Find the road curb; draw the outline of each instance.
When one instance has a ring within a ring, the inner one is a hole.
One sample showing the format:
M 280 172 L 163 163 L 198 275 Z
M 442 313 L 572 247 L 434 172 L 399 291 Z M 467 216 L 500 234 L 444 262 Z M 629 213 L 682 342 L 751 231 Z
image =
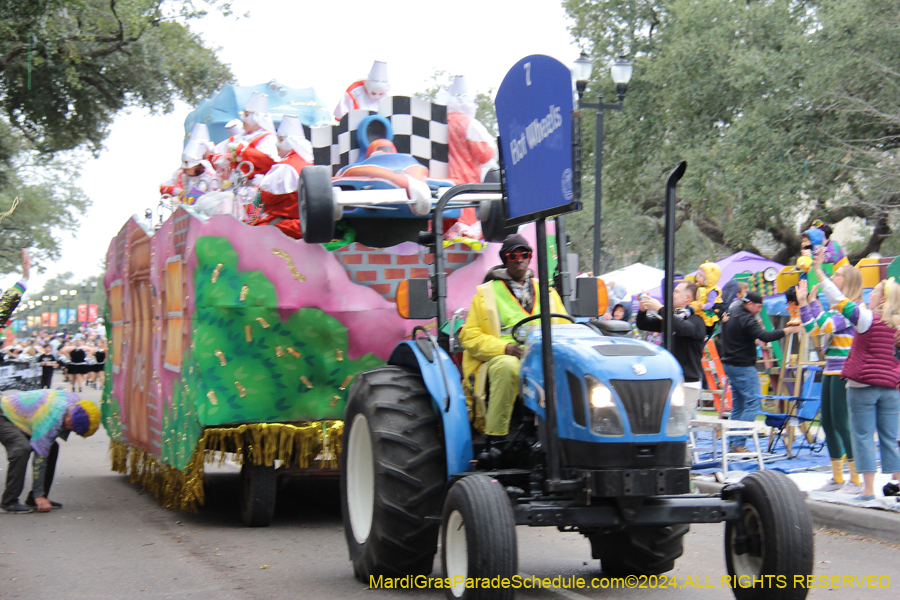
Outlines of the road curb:
M 844 532 L 894 544 L 900 544 L 900 514 L 882 510 L 862 508 L 851 506 L 807 499 L 806 503 L 815 526 L 840 530 Z M 693 480 L 697 490 L 703 493 L 717 493 L 725 486 L 716 482 Z

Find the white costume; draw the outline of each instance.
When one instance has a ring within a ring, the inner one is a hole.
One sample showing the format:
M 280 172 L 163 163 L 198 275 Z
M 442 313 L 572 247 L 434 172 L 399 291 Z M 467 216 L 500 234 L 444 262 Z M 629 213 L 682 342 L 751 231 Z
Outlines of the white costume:
M 206 192 L 217 191 L 221 188 L 221 181 L 209 161 L 202 158 L 206 148 L 201 142 L 192 141 L 185 147 L 182 157 L 182 167 L 160 186 L 160 193 L 174 197 L 183 197 L 183 195 L 192 191 Z M 203 171 L 198 175 L 194 176 L 188 175 L 186 171 L 198 165 L 203 165 Z
M 242 135 L 238 141 L 230 144 L 229 149 L 234 155 L 232 161 L 235 167 L 244 161 L 253 164 L 253 178 L 267 173 L 273 163 L 280 159 L 277 147 L 274 125 L 268 111 L 268 101 L 266 95 L 254 92 L 244 108 L 241 119 L 247 132 Z
M 295 152 L 305 163 L 313 164 L 314 160 L 312 144 L 305 138 L 301 122 L 297 116 L 285 116 L 280 125 L 277 132 L 279 153 L 283 155 L 280 161 L 275 163 L 259 184 L 260 190 L 277 195 L 295 192 L 299 190 L 299 173 L 296 168 L 295 161 L 288 161 L 291 151 Z
M 344 93 L 334 111 L 335 118 L 339 120 L 351 110 L 362 109 L 373 111 L 377 111 L 381 100 L 389 95 L 390 86 L 388 80 L 386 62 L 374 61 L 373 65 L 367 78 L 353 83 Z
M 238 119 L 233 119 L 225 125 L 226 132 L 228 132 L 230 137 L 217 144 L 213 150 L 214 154 L 221 156 L 226 154 L 230 143 L 238 142 L 245 133 L 242 122 Z

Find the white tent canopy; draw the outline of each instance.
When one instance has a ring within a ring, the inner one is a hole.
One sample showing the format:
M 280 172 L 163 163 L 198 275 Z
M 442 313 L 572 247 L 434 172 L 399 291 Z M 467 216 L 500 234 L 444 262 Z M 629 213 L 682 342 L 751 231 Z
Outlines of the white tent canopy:
M 643 291 L 659 287 L 664 275 L 664 271 L 641 263 L 636 263 L 623 268 L 602 275 L 601 278 L 606 284 L 613 282 L 626 288 L 628 295 L 633 296 Z

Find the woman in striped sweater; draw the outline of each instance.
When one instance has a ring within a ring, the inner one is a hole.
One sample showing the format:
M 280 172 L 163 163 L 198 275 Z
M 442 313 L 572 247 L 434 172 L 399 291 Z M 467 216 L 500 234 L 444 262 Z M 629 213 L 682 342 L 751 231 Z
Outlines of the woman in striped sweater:
M 843 493 L 859 494 L 862 490 L 854 462 L 845 382 L 841 380 L 840 375 L 854 338 L 854 325 L 835 309 L 824 311 L 815 294 L 808 294 L 806 280 L 801 281 L 796 294 L 803 325 L 809 335 L 822 335 L 826 362 L 822 383 L 821 421 L 831 462 L 833 478 L 818 491 L 832 491 L 839 490 Z M 861 302 L 863 285 L 861 271 L 850 265 L 843 265 L 830 279 L 846 298 L 854 302 Z M 845 459 L 849 469 L 850 481 L 845 483 L 843 475 L 843 463 Z
M 877 468 L 874 439 L 874 433 L 878 433 L 882 472 L 893 473 L 894 482 L 885 487 L 885 493 L 896 494 L 897 488 L 896 481 L 900 480 L 900 451 L 897 444 L 898 428 L 900 424 L 900 361 L 894 355 L 895 341 L 900 323 L 900 285 L 892 277 L 878 284 L 871 292 L 868 305 L 850 301 L 822 272 L 823 253 L 818 251 L 814 264 L 830 306 L 855 325 L 855 338 L 841 372 L 842 378 L 847 380 L 847 398 L 850 417 L 852 445 L 859 472 L 863 475 L 863 491 L 858 500 L 866 501 L 874 499 L 874 481 Z

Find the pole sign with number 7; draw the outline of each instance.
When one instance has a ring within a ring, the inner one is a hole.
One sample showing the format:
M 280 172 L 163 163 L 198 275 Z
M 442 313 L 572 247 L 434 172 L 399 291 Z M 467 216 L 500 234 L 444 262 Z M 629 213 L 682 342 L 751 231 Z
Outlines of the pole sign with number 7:
M 508 224 L 512 225 L 580 210 L 582 205 L 574 193 L 573 178 L 572 116 L 573 98 L 570 70 L 554 58 L 542 55 L 532 55 L 520 60 L 506 75 L 499 89 L 495 102 L 508 201 Z

